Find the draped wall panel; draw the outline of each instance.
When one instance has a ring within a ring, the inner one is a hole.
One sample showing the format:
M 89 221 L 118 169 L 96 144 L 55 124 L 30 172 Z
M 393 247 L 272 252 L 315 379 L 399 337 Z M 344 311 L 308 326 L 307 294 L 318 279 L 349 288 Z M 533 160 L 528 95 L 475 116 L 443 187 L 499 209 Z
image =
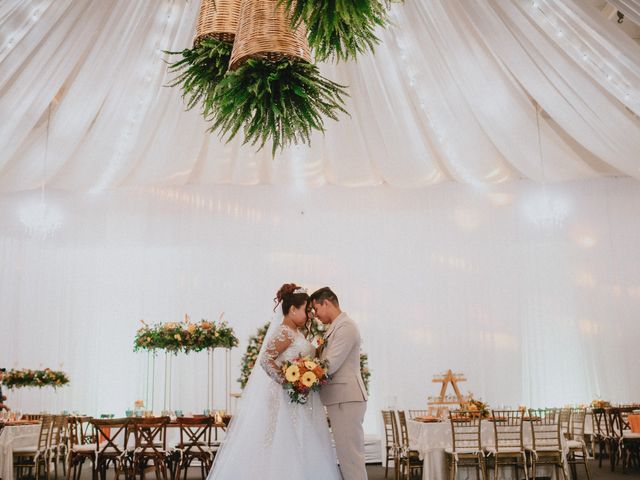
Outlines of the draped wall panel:
M 142 396 L 147 356 L 132 351 L 132 340 L 140 321 L 179 321 L 186 312 L 194 319 L 217 319 L 223 311 L 242 343 L 231 355 L 233 391 L 238 391 L 239 361 L 249 335 L 270 318 L 274 293 L 283 282 L 296 281 L 312 288 L 333 285 L 346 311 L 359 322 L 373 375 L 367 430 L 377 432 L 378 409 L 390 405 L 413 409 L 424 406 L 427 396 L 437 394 L 431 376 L 449 368 L 467 373 L 469 381 L 464 387 L 495 406 L 523 404 L 541 406 L 586 403 L 599 396 L 619 403 L 640 398 L 640 389 L 634 376 L 640 365 L 636 352 L 640 329 L 640 225 L 636 220 L 640 205 L 640 189 L 634 179 L 602 179 L 551 186 L 519 181 L 486 190 L 450 183 L 423 189 L 243 186 L 128 189 L 104 194 L 48 192 L 48 205 L 60 213 L 60 227 L 46 238 L 26 232 L 24 209 L 40 197 L 32 193 L 5 194 L 0 202 L 0 322 L 0 364 L 9 367 L 61 367 L 69 373 L 73 384 L 57 395 L 27 391 L 21 394 L 23 408 L 51 407 L 120 414 Z M 200 354 L 175 359 L 172 407 L 199 412 L 206 404 L 206 359 Z M 157 369 L 161 374 L 163 357 L 159 356 Z M 156 384 L 162 399 L 161 377 Z

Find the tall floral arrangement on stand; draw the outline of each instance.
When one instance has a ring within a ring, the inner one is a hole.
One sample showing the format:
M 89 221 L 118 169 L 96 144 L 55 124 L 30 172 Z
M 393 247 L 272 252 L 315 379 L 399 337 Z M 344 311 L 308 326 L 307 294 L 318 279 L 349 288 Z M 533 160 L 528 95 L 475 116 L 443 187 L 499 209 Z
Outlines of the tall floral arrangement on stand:
M 69 376 L 64 372 L 46 368 L 43 370 L 21 369 L 12 369 L 3 375 L 3 385 L 10 389 L 29 387 L 34 387 L 41 388 L 50 386 L 54 388 L 58 388 L 70 384 Z
M 192 323 L 186 314 L 183 322 L 158 323 L 150 325 L 141 319 L 142 326 L 137 330 L 134 341 L 134 351 L 145 350 L 165 350 L 175 354 L 180 352 L 187 353 L 216 348 L 232 348 L 237 346 L 239 342 L 232 329 L 223 319 L 218 323 L 202 319 L 200 322 Z

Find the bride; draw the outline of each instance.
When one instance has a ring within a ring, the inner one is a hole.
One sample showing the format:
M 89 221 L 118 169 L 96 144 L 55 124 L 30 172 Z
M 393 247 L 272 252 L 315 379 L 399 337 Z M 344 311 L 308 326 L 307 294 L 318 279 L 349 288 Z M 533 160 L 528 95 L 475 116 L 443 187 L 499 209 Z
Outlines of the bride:
M 224 442 L 216 457 L 207 480 L 218 480 L 258 478 L 262 479 L 339 480 L 340 476 L 331 442 L 324 408 L 316 392 L 310 392 L 308 402 L 303 405 L 291 403 L 282 386 L 284 377 L 280 367 L 284 361 L 292 360 L 300 355 L 315 356 L 315 350 L 300 330 L 307 322 L 306 310 L 308 295 L 305 290 L 294 284 L 284 284 L 276 294 L 276 309 L 281 303 L 282 317 L 272 321 L 258 358 L 258 364 L 253 369 L 239 405 L 238 413 L 233 417 Z

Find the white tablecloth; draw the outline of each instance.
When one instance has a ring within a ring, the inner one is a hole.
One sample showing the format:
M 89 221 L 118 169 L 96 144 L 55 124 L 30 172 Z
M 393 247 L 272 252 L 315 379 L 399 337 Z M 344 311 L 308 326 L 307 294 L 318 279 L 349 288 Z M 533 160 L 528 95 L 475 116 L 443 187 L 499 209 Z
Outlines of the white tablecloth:
M 445 449 L 452 447 L 452 437 L 451 426 L 449 422 L 429 423 L 424 423 L 412 420 L 408 420 L 407 424 L 411 449 L 417 450 L 424 462 L 423 475 L 423 480 L 446 480 L 448 476 L 445 453 Z M 495 446 L 494 428 L 492 422 L 482 421 L 481 436 L 483 448 Z M 526 423 L 523 435 L 525 446 L 530 446 L 532 442 L 531 427 Z M 466 468 L 461 470 L 458 478 L 475 480 L 475 472 Z M 512 478 L 513 469 L 501 468 L 499 478 L 508 480 Z M 540 466 L 538 472 L 543 476 L 551 476 L 553 472 L 550 467 Z
M 0 433 L 0 477 L 4 480 L 13 480 L 13 450 L 24 448 L 36 448 L 37 444 L 40 427 L 39 423 L 34 425 L 6 426 Z

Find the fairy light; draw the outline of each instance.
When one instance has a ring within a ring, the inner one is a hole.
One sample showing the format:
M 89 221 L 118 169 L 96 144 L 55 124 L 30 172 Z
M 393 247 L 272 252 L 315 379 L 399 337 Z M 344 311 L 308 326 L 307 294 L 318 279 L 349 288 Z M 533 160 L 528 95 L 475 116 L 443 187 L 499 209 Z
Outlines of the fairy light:
M 400 52 L 397 56 L 401 61 L 404 67 L 403 71 L 407 72 L 408 84 L 413 94 L 418 100 L 418 104 L 432 133 L 432 138 L 437 142 L 439 150 L 447 160 L 452 171 L 464 182 L 481 189 L 486 187 L 485 183 L 478 180 L 469 174 L 465 163 L 458 160 L 458 155 L 453 151 L 447 139 L 446 130 L 439 124 L 437 113 L 427 107 L 432 103 L 420 81 L 421 72 L 416 69 L 416 63 L 409 60 L 415 58 L 415 42 L 409 41 L 403 29 L 399 28 L 394 31 L 393 41 Z M 397 11 L 392 11 L 391 15 L 395 23 L 401 24 L 402 20 Z M 442 172 L 437 175 L 436 181 L 442 177 Z
M 147 63 L 144 69 L 140 70 L 139 77 L 143 84 L 139 91 L 137 98 L 129 110 L 124 127 L 115 143 L 113 154 L 110 161 L 98 182 L 90 191 L 96 193 L 107 188 L 120 170 L 126 159 L 127 155 L 134 146 L 135 137 L 134 132 L 140 125 L 145 112 L 145 105 L 149 105 L 156 92 L 150 87 L 154 78 L 154 72 L 159 72 L 155 60 Z M 156 17 L 161 21 L 157 32 L 168 32 L 177 10 L 170 5 L 165 6 L 166 13 L 160 11 Z M 159 51 L 161 43 L 165 37 L 159 34 L 152 37 L 149 41 L 153 51 Z
M 48 172 L 47 168 L 49 141 L 51 110 L 51 104 L 49 104 L 47 112 L 47 118 L 44 153 L 43 160 L 43 176 L 39 199 L 26 204 L 20 208 L 19 215 L 20 220 L 29 236 L 38 237 L 45 239 L 52 236 L 56 231 L 60 229 L 63 223 L 63 215 L 61 210 L 57 206 L 53 205 L 48 201 L 46 193 L 46 185 L 48 178 Z
M 545 10 L 537 0 L 531 3 L 535 15 L 531 15 L 532 19 L 540 26 L 548 30 L 554 31 L 559 43 L 565 44 L 565 51 L 573 55 L 576 60 L 581 59 L 583 64 L 588 64 L 589 68 L 610 84 L 620 98 L 624 98 L 626 102 L 634 105 L 633 110 L 640 110 L 640 102 L 629 92 L 634 88 L 623 77 L 608 69 L 602 64 L 603 58 L 600 63 L 596 60 L 600 58 L 597 54 L 593 57 L 584 50 L 589 47 L 584 42 L 579 41 L 575 35 L 568 35 L 565 29 L 561 27 L 562 21 L 561 17 Z

